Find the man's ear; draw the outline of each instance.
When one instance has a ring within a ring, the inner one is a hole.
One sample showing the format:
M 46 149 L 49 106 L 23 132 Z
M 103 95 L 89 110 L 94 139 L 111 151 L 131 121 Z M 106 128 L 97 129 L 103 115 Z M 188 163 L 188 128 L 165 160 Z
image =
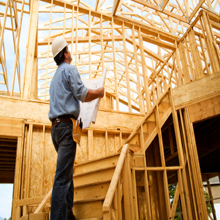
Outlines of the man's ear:
M 66 52 L 64 52 L 64 56 L 66 60 L 68 57 L 68 53 Z

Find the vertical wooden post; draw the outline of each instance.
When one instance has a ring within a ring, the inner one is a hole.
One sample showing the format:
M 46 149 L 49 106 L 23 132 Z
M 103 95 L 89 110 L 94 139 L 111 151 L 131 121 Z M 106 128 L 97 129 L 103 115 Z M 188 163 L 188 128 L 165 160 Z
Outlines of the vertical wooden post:
M 114 27 L 114 19 L 112 16 L 112 23 L 111 27 L 112 35 L 112 43 L 113 55 L 113 59 L 114 73 L 115 89 L 116 105 L 116 110 L 119 111 L 119 101 L 118 86 L 117 71 L 116 61 L 117 57 L 116 58 L 115 42 Z M 102 21 L 101 24 L 102 26 Z M 102 15 L 101 16 L 102 18 Z
M 190 51 L 189 49 L 187 37 L 186 37 L 185 41 L 185 45 L 186 49 L 185 49 L 187 56 L 188 63 L 190 72 L 189 73 L 189 78 L 190 80 L 194 80 L 196 79 L 195 72 L 195 68 L 193 68 L 193 64 L 190 56 Z
M 43 125 L 43 132 L 42 145 L 42 149 L 43 147 L 42 152 L 42 159 L 41 166 L 42 164 L 41 173 L 41 178 L 42 176 L 41 185 L 41 195 L 43 195 L 43 187 L 44 183 L 43 185 L 44 181 L 44 167 L 45 153 L 45 125 Z
M 22 173 L 23 153 L 23 149 L 24 147 L 23 143 L 24 139 L 24 133 L 22 130 L 22 136 L 17 138 L 16 162 L 15 171 L 14 188 L 13 196 L 12 209 L 12 218 L 15 219 L 18 215 L 20 220 L 20 207 L 18 207 L 16 208 L 14 201 L 20 199 L 21 195 L 21 191 Z M 24 126 L 23 129 L 24 131 Z
M 148 176 L 148 172 L 146 169 L 144 172 L 144 181 L 145 195 L 146 199 L 147 213 L 147 219 L 149 220 L 153 220 L 152 217 L 152 205 L 151 205 L 152 203 L 150 199 L 149 186 Z
M 129 163 L 129 159 L 128 157 L 129 153 L 127 153 L 126 156 L 122 170 L 123 182 L 123 189 L 124 199 L 125 219 L 128 220 L 132 220 L 134 219 L 133 212 L 133 208 L 134 208 L 132 204 L 133 203 L 133 199 L 131 200 L 132 193 L 131 180 L 131 175 Z
M 202 21 L 201 23 L 203 34 L 206 40 L 207 48 L 209 54 L 211 66 L 214 73 L 219 71 L 220 69 L 220 58 L 216 50 L 217 45 L 216 44 L 215 39 L 213 39 L 213 35 L 211 25 L 209 23 L 208 17 L 206 13 L 203 10 L 202 16 L 200 21 Z M 205 33 L 206 31 L 206 35 Z
M 182 75 L 183 75 L 180 61 L 179 54 L 180 52 L 177 47 L 175 54 L 176 56 L 176 61 L 178 73 L 176 77 L 177 85 L 178 86 L 182 85 Z
M 186 127 L 186 131 L 188 142 L 190 159 L 189 163 L 192 164 L 192 175 L 193 181 L 196 197 L 195 197 L 197 205 L 198 214 L 198 218 L 202 220 L 208 220 L 207 212 L 206 210 L 206 206 L 203 188 L 201 174 L 201 172 L 199 164 L 198 154 L 197 152 L 195 138 L 193 129 L 189 116 L 188 109 L 186 108 L 184 112 L 184 119 Z
M 121 183 L 121 177 L 120 175 L 117 186 L 118 195 L 117 193 L 117 197 L 118 203 L 117 201 L 118 207 L 118 218 L 119 216 L 118 220 L 122 220 L 122 211 L 121 200 L 122 196 Z
M 178 46 L 179 51 L 182 64 L 185 67 L 182 70 L 184 74 L 184 83 L 188 83 L 190 82 L 190 78 L 189 73 L 187 60 L 186 56 L 186 52 L 184 47 L 184 43 L 182 42 L 180 42 Z
M 72 57 L 74 53 L 75 54 L 73 51 L 73 44 L 74 40 L 73 42 L 74 28 L 74 11 L 75 13 L 74 9 L 74 5 L 72 8 L 72 19 L 71 23 L 72 21 L 71 34 L 71 55 Z M 76 61 L 76 56 L 75 58 L 75 63 Z
M 193 218 L 188 218 L 186 206 L 185 199 L 185 195 L 183 185 L 182 174 L 180 168 L 177 172 L 178 178 L 178 183 L 180 188 L 180 192 L 181 204 L 183 216 L 184 219 L 191 219 Z M 185 169 L 184 167 L 183 169 Z
M 213 220 L 217 220 L 216 213 L 214 205 L 212 191 L 210 185 L 210 183 L 209 178 L 207 181 L 208 191 L 210 199 L 211 206 L 212 208 Z
M 75 51 L 75 66 L 78 67 L 78 7 L 76 7 L 76 36 Z M 74 5 L 73 8 L 74 10 Z
M 195 65 L 195 73 L 196 79 L 198 79 L 204 76 L 202 65 L 199 53 L 197 46 L 196 38 L 195 37 L 194 31 L 195 30 L 191 29 L 188 34 L 191 47 L 191 49 L 192 59 Z
M 37 69 L 35 70 L 37 63 L 37 37 L 38 17 L 39 1 L 37 0 L 33 0 L 31 9 L 30 18 L 29 23 L 30 21 L 29 27 L 27 47 L 26 52 L 26 56 L 24 68 L 23 83 L 22 93 L 22 97 L 27 99 L 32 97 L 31 96 L 31 92 L 33 97 L 31 98 L 36 98 L 36 94 L 37 84 L 36 79 L 37 81 Z M 35 71 L 32 70 L 34 69 Z
M 89 10 L 88 21 L 88 25 L 89 31 L 88 35 L 89 33 L 89 79 L 91 79 L 92 75 L 91 60 L 91 10 Z
M 185 7 L 186 11 L 186 14 L 187 22 L 189 22 L 190 12 L 189 0 L 184 0 Z
M 137 195 L 136 177 L 135 170 L 132 169 L 132 186 L 133 196 L 134 212 L 134 220 L 139 220 L 138 206 Z
M 14 219 L 19 220 L 21 216 L 21 207 L 17 206 L 19 207 L 16 207 L 16 215 L 14 216 L 17 216 L 12 220 L 14 220 Z
M 195 201 L 195 192 L 194 187 L 192 181 L 193 181 L 192 176 L 192 168 L 189 159 L 189 154 L 186 137 L 186 133 L 183 121 L 182 112 L 183 111 L 179 110 L 181 124 L 183 136 L 183 140 L 185 148 L 186 157 L 186 161 L 188 161 L 188 173 L 189 171 L 188 179 L 188 183 L 187 180 L 187 176 L 186 169 L 187 168 L 183 169 L 183 182 L 184 190 L 186 194 L 186 198 L 188 214 L 189 219 L 198 219 L 197 213 L 196 211 L 192 212 L 192 205 L 191 201 L 192 199 L 195 210 L 196 206 Z M 191 200 L 190 199 L 189 187 L 188 186 L 189 182 L 190 183 L 193 190 L 191 190 L 191 196 Z M 195 215 L 194 217 L 191 215 Z
M 203 44 L 203 40 L 201 36 L 199 36 L 200 43 L 201 49 L 203 51 L 201 51 L 204 58 L 205 65 L 207 70 L 207 74 L 210 75 L 211 74 L 209 66 L 207 62 L 207 61 L 204 48 Z M 210 61 L 210 58 L 209 59 Z
M 157 185 L 158 197 L 157 196 L 158 200 L 159 220 L 167 220 L 166 209 L 166 205 L 165 205 L 167 201 L 165 197 L 165 193 L 163 183 L 163 173 L 161 171 L 157 171 L 156 174 L 157 176 L 155 184 Z M 159 147 L 156 141 L 154 141 L 153 144 L 154 144 L 154 148 L 152 152 L 153 152 L 155 161 L 155 165 L 156 167 L 160 167 L 161 165 L 161 159 L 160 154 Z
M 6 2 L 4 16 L 2 25 L 1 30 L 0 45 L 0 53 L 1 53 L 3 45 L 3 41 L 4 35 L 5 27 L 7 16 L 8 7 L 10 3 L 10 0 L 7 0 Z
M 143 114 L 144 112 L 143 99 L 141 89 L 142 88 L 140 82 L 139 64 L 138 62 L 137 55 L 137 47 L 135 38 L 135 34 L 134 25 L 132 25 L 132 33 L 133 47 L 134 53 L 135 63 L 137 78 L 137 86 L 139 98 L 140 113 Z
M 145 96 L 147 111 L 148 113 L 151 108 L 150 99 L 148 80 L 147 72 L 146 67 L 144 51 L 143 47 L 144 47 L 143 43 L 143 39 L 141 34 L 141 30 L 140 27 L 138 31 L 139 41 L 139 46 L 141 57 L 142 69 L 144 85 Z
M 32 145 L 33 131 L 33 124 L 29 124 L 28 140 L 27 144 L 26 159 L 26 166 L 25 177 L 26 175 L 25 182 L 25 191 L 24 198 L 28 198 L 29 196 L 30 179 L 31 160 Z
M 38 97 L 38 32 L 35 34 L 37 34 L 36 38 L 34 54 L 33 67 L 32 77 L 31 81 L 30 96 L 31 99 L 37 99 Z
M 20 41 L 21 29 L 23 17 L 24 5 L 25 0 L 22 0 L 22 4 L 21 8 L 20 19 L 19 26 L 17 32 L 17 37 L 18 35 L 16 43 L 15 55 L 14 66 L 13 71 L 12 82 L 10 95 L 12 96 L 13 94 L 15 79 L 16 72 L 17 66 L 17 59 L 19 56 L 19 49 Z M 20 76 L 18 75 L 18 81 L 20 80 Z M 18 74 L 18 72 L 16 73 Z
M 143 131 L 144 133 L 143 129 L 143 125 L 141 125 L 140 130 L 140 144 L 141 148 L 141 152 L 144 156 L 144 150 L 145 152 L 144 147 L 144 136 Z
M 132 112 L 131 103 L 131 97 L 130 82 L 128 70 L 127 52 L 127 50 L 125 38 L 126 37 L 125 34 L 124 21 L 122 24 L 122 28 L 123 44 L 124 59 L 125 63 L 125 70 L 126 78 L 127 88 L 128 104 L 128 108 L 130 113 Z

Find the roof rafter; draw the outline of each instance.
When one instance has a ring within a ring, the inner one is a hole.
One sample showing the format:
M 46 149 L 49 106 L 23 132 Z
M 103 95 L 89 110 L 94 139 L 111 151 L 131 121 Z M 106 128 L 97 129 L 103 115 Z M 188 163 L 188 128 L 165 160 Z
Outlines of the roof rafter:
M 158 7 L 159 5 L 159 10 L 163 11 L 168 3 L 170 1 L 168 0 L 159 0 L 159 3 Z
M 114 0 L 114 2 L 112 12 L 113 17 L 115 15 L 117 11 L 121 0 Z

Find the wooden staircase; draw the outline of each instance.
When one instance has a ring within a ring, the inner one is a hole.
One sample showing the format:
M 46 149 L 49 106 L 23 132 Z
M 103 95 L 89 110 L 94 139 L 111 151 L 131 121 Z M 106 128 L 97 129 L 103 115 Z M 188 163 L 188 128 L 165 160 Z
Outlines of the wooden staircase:
M 102 206 L 112 178 L 119 156 L 119 154 L 115 154 L 110 156 L 99 159 L 94 160 L 81 164 L 75 166 L 73 179 L 74 181 L 74 206 L 73 211 L 75 216 L 77 220 L 80 219 L 102 219 Z
M 74 166 L 74 173 L 73 177 L 74 185 L 74 205 L 73 212 L 77 220 L 101 220 L 103 215 L 102 210 L 103 202 L 105 198 L 107 192 L 119 157 L 119 153 L 113 155 L 89 161 L 85 163 L 79 164 Z M 33 213 L 28 215 L 22 216 L 20 220 L 49 220 L 49 213 L 42 213 L 44 207 L 50 208 L 50 200 L 52 191 L 51 189 L 37 208 L 34 214 Z

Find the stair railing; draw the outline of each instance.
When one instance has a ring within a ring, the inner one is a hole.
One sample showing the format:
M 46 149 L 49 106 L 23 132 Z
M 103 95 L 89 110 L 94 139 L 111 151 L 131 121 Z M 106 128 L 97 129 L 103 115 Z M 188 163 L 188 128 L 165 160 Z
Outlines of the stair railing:
M 104 201 L 102 209 L 103 213 L 103 220 L 111 220 L 122 219 L 122 215 L 126 215 L 126 213 L 124 213 L 123 208 L 122 199 L 125 203 L 124 199 L 128 200 L 128 199 L 124 197 L 128 197 L 125 195 L 124 186 L 122 188 L 122 183 L 124 184 L 125 182 L 123 177 L 123 170 L 125 167 L 126 163 L 125 163 L 128 153 L 129 145 L 125 143 L 122 148 L 116 168 L 114 173 L 107 193 Z M 124 204 L 124 208 L 128 208 L 129 210 L 129 207 L 125 206 L 127 204 Z M 124 172 L 124 176 L 126 172 Z

